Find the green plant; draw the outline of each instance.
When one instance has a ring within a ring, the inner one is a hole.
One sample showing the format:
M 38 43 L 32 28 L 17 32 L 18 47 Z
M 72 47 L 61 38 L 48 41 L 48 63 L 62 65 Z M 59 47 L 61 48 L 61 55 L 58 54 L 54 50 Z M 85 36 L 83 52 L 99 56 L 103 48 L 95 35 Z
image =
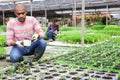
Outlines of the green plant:
M 103 30 L 105 27 L 105 25 L 95 25 L 90 28 L 93 30 Z
M 6 57 L 6 49 L 5 49 L 2 47 L 0 47 L 0 56 L 1 58 Z
M 2 47 L 6 45 L 7 41 L 6 43 L 6 36 L 4 35 L 0 35 L 0 46 L 2 46 Z
M 80 27 L 75 27 L 71 26 L 73 27 L 60 27 L 60 30 L 61 32 L 66 31 L 71 31 L 76 30 L 80 30 Z
M 6 25 L 1 25 L 0 28 L 0 32 L 6 32 Z
M 47 27 L 42 27 L 42 29 L 45 33 L 47 31 Z
M 112 30 L 119 31 L 120 30 L 120 26 L 114 25 L 109 25 L 105 26 L 104 30 Z
M 116 25 L 106 25 L 108 26 L 104 26 L 106 27 L 101 31 L 99 32 L 112 36 L 120 36 L 120 27 Z
M 4 75 L 4 72 L 0 71 L 0 78 L 1 80 Z
M 95 45 L 91 47 L 89 47 L 82 49 L 77 50 L 79 49 L 74 50 L 76 51 L 71 52 L 68 54 L 64 55 L 64 57 L 62 56 L 58 58 L 57 58 L 55 62 L 64 64 L 68 64 L 69 68 L 70 69 L 71 69 L 77 66 L 78 67 L 87 67 L 87 69 L 96 69 L 100 71 L 105 70 L 116 72 L 118 72 L 120 76 L 119 69 L 118 71 L 115 67 L 119 65 L 120 65 L 119 59 L 120 55 L 119 52 L 120 52 L 119 48 L 120 48 L 119 44 L 120 46 L 120 38 L 111 38 L 111 39 L 100 44 Z
M 57 36 L 57 39 L 64 42 L 70 43 L 81 44 L 81 33 L 82 32 L 78 31 L 74 30 L 76 31 L 68 31 L 64 32 L 60 35 Z M 107 35 L 103 34 L 103 33 L 96 32 L 92 34 L 86 33 L 85 34 L 85 38 L 84 36 L 85 43 L 88 43 L 86 44 L 91 43 L 102 41 L 109 38 L 111 36 Z

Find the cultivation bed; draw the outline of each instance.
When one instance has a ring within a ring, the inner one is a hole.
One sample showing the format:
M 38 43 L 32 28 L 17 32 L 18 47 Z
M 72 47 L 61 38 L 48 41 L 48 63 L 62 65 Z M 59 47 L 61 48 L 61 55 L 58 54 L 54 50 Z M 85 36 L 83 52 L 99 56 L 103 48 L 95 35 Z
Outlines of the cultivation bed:
M 6 67 L 10 66 L 11 62 L 7 62 L 5 59 L 1 59 L 0 62 L 0 70 L 1 70 Z
M 119 52 L 120 45 L 119 47 L 120 43 L 117 41 L 120 41 L 120 40 L 112 40 L 105 42 L 102 44 L 98 44 L 94 46 L 88 47 L 83 49 L 79 49 L 81 48 L 72 51 L 68 54 L 65 54 L 68 52 L 65 52 L 67 49 L 69 53 L 70 48 L 68 49 L 64 47 L 64 48 L 62 47 L 60 51 L 62 52 L 58 52 L 60 47 L 57 48 L 55 45 L 55 53 L 50 54 L 49 58 L 52 56 L 50 55 L 55 55 L 53 56 L 60 54 L 64 54 L 64 56 L 60 56 L 56 58 L 47 59 L 47 61 L 45 60 L 37 62 L 29 63 L 22 62 L 15 73 L 11 72 L 13 71 L 8 71 L 4 74 L 1 75 L 1 79 L 4 80 L 12 79 L 15 80 L 21 80 L 19 79 L 26 80 L 63 80 L 91 80 L 89 79 L 96 80 L 118 80 L 118 75 L 120 78 L 120 71 L 119 73 L 120 67 L 120 63 L 118 60 L 120 56 L 120 50 Z M 50 50 L 53 49 L 53 47 L 51 47 Z M 47 54 L 49 55 L 49 51 Z M 61 51 L 62 49 L 63 51 Z M 50 52 L 52 52 L 51 50 Z
M 66 47 L 56 46 L 48 45 L 46 49 L 45 53 L 42 58 L 42 60 L 45 59 L 43 60 L 56 57 L 62 55 L 66 54 L 70 51 L 74 50 L 75 48 L 70 47 Z M 9 56 L 7 58 L 7 60 L 6 59 L 0 59 L 0 70 L 2 70 L 2 69 L 10 66 L 11 64 L 11 62 L 7 61 L 8 59 L 9 61 Z M 10 47 L 5 47 L 5 48 L 7 51 L 7 55 L 9 55 L 10 49 L 12 48 Z M 31 56 L 26 57 L 28 56 L 24 56 L 24 58 L 30 58 Z
M 11 80 L 9 79 L 17 80 L 21 80 L 19 79 L 26 80 L 30 80 L 28 79 L 33 80 L 91 80 L 89 79 L 96 80 L 118 80 L 118 74 L 116 73 L 111 73 L 107 71 L 99 71 L 92 69 L 88 70 L 90 69 L 84 68 L 79 68 L 75 67 L 71 68 L 66 64 L 63 64 L 54 62 L 54 60 L 51 61 L 39 64 L 34 63 L 30 64 L 31 63 L 25 63 L 21 64 L 21 65 L 18 70 L 14 73 L 8 72 L 5 73 L 7 74 L 2 75 L 1 79 L 4 80 Z

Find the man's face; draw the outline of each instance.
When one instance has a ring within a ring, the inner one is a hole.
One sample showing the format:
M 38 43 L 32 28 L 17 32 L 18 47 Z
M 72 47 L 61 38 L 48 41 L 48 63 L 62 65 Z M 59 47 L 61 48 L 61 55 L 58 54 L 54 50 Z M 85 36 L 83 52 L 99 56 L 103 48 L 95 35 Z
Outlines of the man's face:
M 25 8 L 18 8 L 15 10 L 15 14 L 20 22 L 24 22 L 26 17 L 27 12 L 26 12 Z
M 58 21 L 54 24 L 57 25 L 61 24 L 60 23 L 60 21 Z

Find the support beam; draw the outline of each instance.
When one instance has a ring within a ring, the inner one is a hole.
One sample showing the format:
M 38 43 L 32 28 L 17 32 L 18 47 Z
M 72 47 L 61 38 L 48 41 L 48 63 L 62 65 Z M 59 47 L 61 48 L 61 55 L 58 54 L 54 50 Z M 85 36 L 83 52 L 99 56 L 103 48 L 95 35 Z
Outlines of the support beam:
M 2 13 L 3 11 L 3 25 L 5 25 L 5 11 L 3 9 Z
M 85 0 L 82 0 L 82 32 L 81 41 L 82 49 L 84 46 L 84 34 L 85 22 Z
M 74 0 L 73 13 L 73 24 L 76 28 L 76 0 Z
M 47 27 L 47 11 L 45 7 L 45 27 Z
M 109 9 L 108 11 L 108 5 L 106 5 L 106 25 L 108 25 L 108 13 Z
M 32 12 L 33 10 L 32 9 L 33 5 L 32 7 L 32 1 L 34 0 L 30 0 L 31 12 L 31 17 L 33 13 Z

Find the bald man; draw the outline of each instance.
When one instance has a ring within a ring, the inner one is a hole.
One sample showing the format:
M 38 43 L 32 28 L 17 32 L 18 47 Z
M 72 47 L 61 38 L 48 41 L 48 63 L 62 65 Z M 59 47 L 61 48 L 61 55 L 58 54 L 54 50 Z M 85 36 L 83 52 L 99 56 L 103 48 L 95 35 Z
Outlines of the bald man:
M 44 35 L 43 31 L 39 25 L 38 21 L 33 17 L 31 16 L 27 16 L 26 17 L 27 13 L 25 5 L 21 4 L 17 4 L 15 8 L 14 12 L 16 16 L 17 17 L 13 19 L 8 22 L 7 27 L 7 44 L 10 46 L 12 46 L 12 49 L 10 53 L 10 58 L 13 63 L 19 62 L 23 60 L 23 56 L 26 55 L 31 55 L 35 54 L 35 56 L 34 60 L 39 60 L 39 58 L 41 58 L 45 50 L 46 46 L 46 42 L 47 41 L 43 40 Z M 33 37 L 34 33 L 35 33 L 38 35 Z M 36 40 L 33 41 L 33 38 L 36 37 Z

